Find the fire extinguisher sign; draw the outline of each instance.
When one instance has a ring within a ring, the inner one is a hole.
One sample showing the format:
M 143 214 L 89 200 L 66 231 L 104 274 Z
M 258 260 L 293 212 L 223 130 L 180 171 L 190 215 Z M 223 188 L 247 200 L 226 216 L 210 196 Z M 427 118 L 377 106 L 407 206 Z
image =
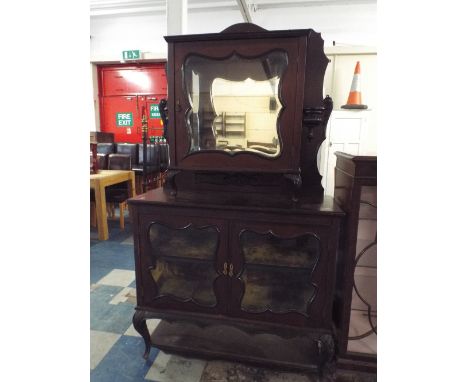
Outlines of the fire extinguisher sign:
M 133 127 L 133 113 L 116 113 L 116 121 L 117 127 Z
M 161 118 L 159 109 L 159 105 L 157 104 L 150 104 L 150 118 L 153 119 L 159 119 Z

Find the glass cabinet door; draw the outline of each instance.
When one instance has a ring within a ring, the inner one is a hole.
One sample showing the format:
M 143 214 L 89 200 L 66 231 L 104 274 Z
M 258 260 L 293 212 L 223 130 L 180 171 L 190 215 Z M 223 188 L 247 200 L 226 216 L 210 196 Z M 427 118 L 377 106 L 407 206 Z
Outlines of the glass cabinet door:
M 304 82 L 303 72 L 299 70 L 298 54 L 304 41 L 299 44 L 295 41 L 284 39 L 272 42 L 251 39 L 244 42 L 232 41 L 201 43 L 176 43 L 174 49 L 174 109 L 176 153 L 173 165 L 179 168 L 195 166 L 198 168 L 245 169 L 245 160 L 254 163 L 257 169 L 271 169 L 272 161 L 278 169 L 291 169 L 298 165 L 299 151 L 287 149 L 291 146 L 299 147 L 300 141 L 303 94 L 296 85 Z
M 271 158 L 279 156 L 281 151 L 277 128 L 277 118 L 283 106 L 279 97 L 281 80 L 288 64 L 288 57 L 285 51 L 276 50 L 254 58 L 245 58 L 236 54 L 222 60 L 210 58 L 191 53 L 185 60 L 183 67 L 184 88 L 186 96 L 189 100 L 191 108 L 187 116 L 187 125 L 190 136 L 190 153 L 206 150 L 218 150 L 232 155 L 242 152 L 248 152 Z
M 215 224 L 186 218 L 182 219 L 171 218 L 152 221 L 147 223 L 146 257 L 148 273 L 144 276 L 153 287 L 151 299 L 156 305 L 163 304 L 168 301 L 176 302 L 180 304 L 190 303 L 202 308 L 220 308 L 221 304 L 218 297 L 220 290 L 216 286 L 222 274 L 222 267 L 220 263 L 224 255 L 224 244 L 221 238 L 222 224 Z
M 300 315 L 299 319 L 305 322 L 313 313 L 313 307 L 321 304 L 314 304 L 323 285 L 319 285 L 317 267 L 323 268 L 323 264 L 325 258 L 320 235 L 305 227 L 287 227 L 283 228 L 279 225 L 265 225 L 261 224 L 235 230 L 237 243 L 234 247 L 236 252 L 231 254 L 235 262 L 236 254 L 239 260 L 233 280 L 234 304 L 237 304 L 237 311 L 244 316 L 267 316 L 290 313 Z M 236 282 L 240 285 L 236 289 Z
M 241 309 L 248 312 L 257 313 L 269 310 L 275 313 L 281 313 L 295 311 L 306 314 L 308 304 L 312 301 L 316 291 L 316 286 L 311 281 L 311 273 L 315 267 L 319 258 L 319 239 L 312 234 L 305 234 L 291 238 L 283 238 L 275 235 L 271 232 L 264 234 L 248 230 L 244 230 L 240 235 L 240 245 L 245 263 L 241 278 L 244 284 L 245 292 L 241 301 Z

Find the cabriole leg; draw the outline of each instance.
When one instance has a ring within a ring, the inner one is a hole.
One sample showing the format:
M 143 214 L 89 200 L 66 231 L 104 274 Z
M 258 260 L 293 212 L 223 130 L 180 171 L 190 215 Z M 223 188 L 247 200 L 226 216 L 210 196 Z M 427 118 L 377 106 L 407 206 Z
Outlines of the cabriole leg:
M 146 323 L 146 316 L 144 311 L 137 310 L 134 315 L 133 318 L 133 325 L 135 329 L 143 338 L 145 345 L 145 351 L 143 355 L 143 359 L 148 359 L 149 354 L 151 346 L 151 341 L 149 332 Z

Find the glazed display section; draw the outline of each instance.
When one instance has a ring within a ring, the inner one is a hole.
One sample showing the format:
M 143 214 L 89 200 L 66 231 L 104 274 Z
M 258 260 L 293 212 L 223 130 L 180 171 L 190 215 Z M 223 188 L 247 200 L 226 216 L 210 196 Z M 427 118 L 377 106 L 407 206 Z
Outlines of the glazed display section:
M 332 100 L 322 94 L 324 76 L 328 61 L 323 51 L 323 39 L 312 30 L 267 31 L 253 24 L 236 24 L 220 33 L 166 37 L 168 44 L 168 140 L 170 147 L 170 162 L 164 187 L 138 196 L 129 201 L 134 230 L 137 301 L 134 325 L 145 341 L 145 358 L 153 346 L 163 350 L 197 357 L 222 358 L 290 369 L 317 371 L 333 381 L 340 333 L 333 317 L 335 298 L 335 273 L 340 231 L 345 215 L 331 197 L 324 197 L 317 165 L 317 152 L 325 137 L 325 130 L 332 107 Z M 146 319 L 163 319 L 154 333 L 147 332 Z
M 296 209 L 264 208 L 253 208 L 179 202 L 167 196 L 161 188 L 131 199 L 131 208 L 135 230 L 136 279 L 137 285 L 137 309 L 134 319 L 135 327 L 145 340 L 147 357 L 151 346 L 170 352 L 217 358 L 240 359 L 235 356 L 225 354 L 240 346 L 246 337 L 238 335 L 238 331 L 261 335 L 254 349 L 237 354 L 245 361 L 290 369 L 311 370 L 331 368 L 336 350 L 334 343 L 335 330 L 332 318 L 336 259 L 340 223 L 344 214 L 331 198 L 327 197 L 322 204 L 299 204 Z M 232 335 L 230 349 L 216 346 L 208 336 L 215 326 L 229 326 L 219 335 Z M 262 356 L 273 343 L 283 352 L 303 352 L 302 361 L 291 362 L 286 354 L 277 356 L 273 360 Z M 167 322 L 158 329 L 161 333 L 152 337 L 146 327 L 146 319 L 161 318 Z M 180 337 L 189 333 L 193 347 Z M 194 325 L 198 328 L 188 329 Z
M 329 97 L 323 97 L 323 80 L 328 61 L 323 51 L 323 39 L 311 29 L 279 31 L 268 31 L 252 24 L 236 24 L 221 33 L 164 37 L 168 42 L 168 141 L 171 146 L 166 192 L 181 199 L 218 202 L 224 204 L 239 204 L 251 202 L 264 205 L 289 204 L 305 197 L 314 203 L 323 200 L 322 178 L 317 167 L 317 153 L 325 137 L 325 130 L 333 105 Z

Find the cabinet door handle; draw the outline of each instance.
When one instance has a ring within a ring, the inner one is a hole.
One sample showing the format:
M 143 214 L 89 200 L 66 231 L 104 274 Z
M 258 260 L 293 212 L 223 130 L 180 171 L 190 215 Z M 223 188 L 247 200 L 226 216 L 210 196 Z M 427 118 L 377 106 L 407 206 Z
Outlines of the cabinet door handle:
M 176 103 L 175 111 L 176 110 L 178 112 L 182 110 L 182 108 L 180 104 L 180 100 L 178 99 Z
M 233 264 L 230 264 L 229 267 L 229 276 L 232 277 L 233 277 Z
M 225 275 L 229 274 L 228 273 L 227 269 L 228 265 L 226 261 L 223 266 L 223 274 Z

